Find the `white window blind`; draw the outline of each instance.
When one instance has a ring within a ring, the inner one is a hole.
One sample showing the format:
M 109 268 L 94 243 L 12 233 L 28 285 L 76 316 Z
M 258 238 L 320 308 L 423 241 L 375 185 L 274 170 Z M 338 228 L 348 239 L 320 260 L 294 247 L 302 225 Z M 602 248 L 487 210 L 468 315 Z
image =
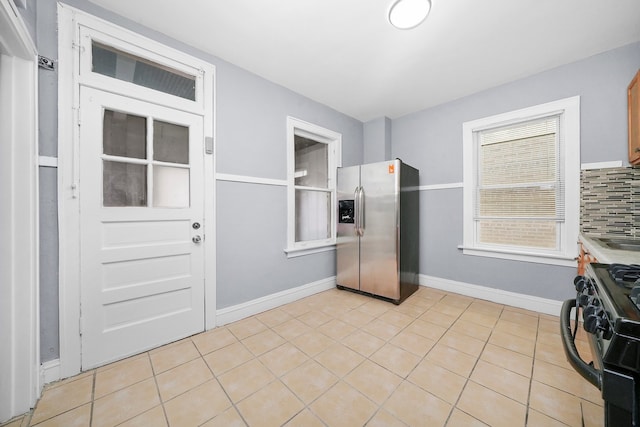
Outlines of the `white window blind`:
M 561 151 L 560 115 L 477 131 L 477 171 L 474 210 L 474 221 L 476 225 L 476 241 L 481 244 L 553 249 L 558 249 L 560 245 L 560 225 L 565 219 L 564 192 Z

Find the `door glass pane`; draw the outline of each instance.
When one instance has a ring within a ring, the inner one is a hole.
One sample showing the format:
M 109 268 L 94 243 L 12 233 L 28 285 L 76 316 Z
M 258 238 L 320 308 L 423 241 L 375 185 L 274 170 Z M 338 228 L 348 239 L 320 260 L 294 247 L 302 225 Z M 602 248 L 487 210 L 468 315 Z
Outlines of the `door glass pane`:
M 328 145 L 310 139 L 295 135 L 295 185 L 322 188 L 328 188 Z
M 92 46 L 92 71 L 113 78 L 187 99 L 195 102 L 195 77 L 125 52 L 93 41 Z
M 190 202 L 189 179 L 189 169 L 183 168 L 168 167 L 162 166 L 155 166 L 153 176 L 153 203 L 154 207 L 166 207 L 175 208 L 188 207 Z
M 184 126 L 177 125 L 155 120 L 154 125 L 153 142 L 154 152 L 153 156 L 155 160 L 174 163 L 189 164 L 189 128 Z
M 103 206 L 107 207 L 142 206 L 146 206 L 147 202 L 147 167 L 143 165 L 109 161 L 104 160 L 103 163 Z
M 296 208 L 295 242 L 328 239 L 331 235 L 331 226 L 329 220 L 331 217 L 330 213 L 331 205 L 331 193 L 323 191 L 302 190 L 298 189 L 295 196 Z
M 105 110 L 103 122 L 103 154 L 141 159 L 146 157 L 146 118 L 116 111 Z

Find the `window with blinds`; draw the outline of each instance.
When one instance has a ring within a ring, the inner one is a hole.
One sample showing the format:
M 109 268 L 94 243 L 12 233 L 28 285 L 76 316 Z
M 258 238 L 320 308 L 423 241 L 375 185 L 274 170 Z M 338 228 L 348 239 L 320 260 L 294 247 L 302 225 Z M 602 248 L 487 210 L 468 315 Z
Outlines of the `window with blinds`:
M 560 116 L 553 116 L 512 125 L 477 131 L 477 172 L 474 211 L 474 219 L 476 227 L 476 242 L 485 245 L 500 245 L 557 250 L 560 245 L 560 225 L 564 220 L 564 190 L 560 158 L 561 148 Z

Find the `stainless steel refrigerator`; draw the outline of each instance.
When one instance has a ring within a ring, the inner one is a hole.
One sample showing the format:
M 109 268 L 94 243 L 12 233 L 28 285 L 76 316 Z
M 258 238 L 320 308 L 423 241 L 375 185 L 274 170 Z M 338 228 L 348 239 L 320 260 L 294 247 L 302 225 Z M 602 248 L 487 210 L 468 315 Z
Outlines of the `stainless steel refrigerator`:
M 338 168 L 337 177 L 338 216 L 337 233 L 337 288 L 346 288 L 386 298 L 398 304 L 414 292 L 418 287 L 419 235 L 419 171 L 397 159 L 389 161 L 350 167 Z

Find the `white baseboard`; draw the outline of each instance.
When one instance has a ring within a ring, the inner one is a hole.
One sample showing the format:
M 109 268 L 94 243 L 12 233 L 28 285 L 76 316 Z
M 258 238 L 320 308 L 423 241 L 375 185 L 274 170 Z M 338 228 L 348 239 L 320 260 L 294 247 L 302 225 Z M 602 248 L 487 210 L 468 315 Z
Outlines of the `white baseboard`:
M 555 316 L 559 316 L 562 302 L 554 300 L 487 287 L 420 274 L 419 277 L 419 285 L 456 293 L 497 303 L 525 309 Z
M 60 363 L 59 359 L 49 361 L 45 362 L 40 365 L 40 370 L 41 386 L 61 379 Z
M 291 289 L 266 296 L 233 306 L 217 310 L 216 315 L 216 320 L 217 326 L 223 325 L 246 318 L 251 316 L 280 306 L 320 292 L 334 288 L 336 285 L 336 277 L 334 276 L 329 278 L 314 282 Z

